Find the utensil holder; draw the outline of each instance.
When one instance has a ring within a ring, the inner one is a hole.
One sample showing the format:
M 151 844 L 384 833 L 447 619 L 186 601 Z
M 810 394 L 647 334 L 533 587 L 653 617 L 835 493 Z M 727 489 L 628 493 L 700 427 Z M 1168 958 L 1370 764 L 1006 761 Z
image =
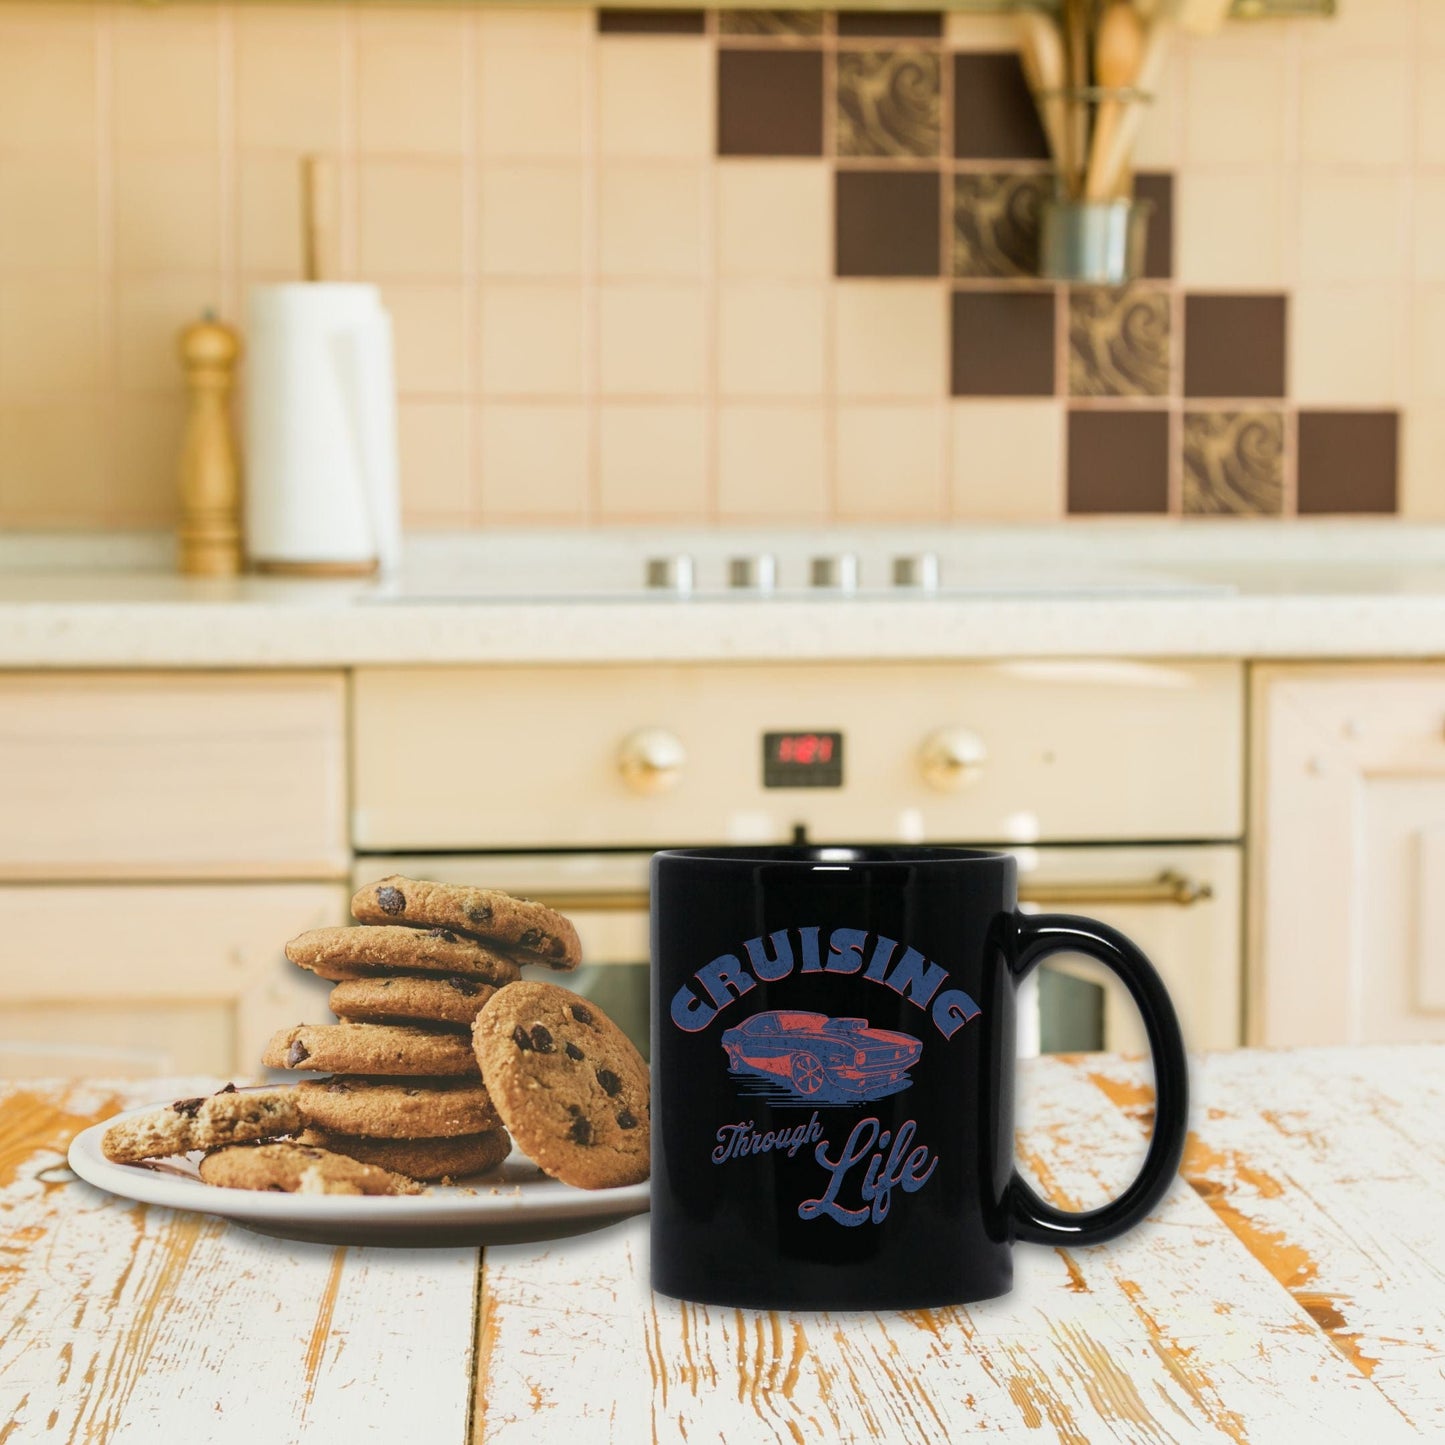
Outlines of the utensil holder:
M 1041 221 L 1040 274 L 1044 279 L 1108 286 L 1122 285 L 1142 274 L 1147 242 L 1147 226 L 1154 204 L 1148 200 L 1120 199 L 1093 201 L 1055 198 L 1044 202 Z

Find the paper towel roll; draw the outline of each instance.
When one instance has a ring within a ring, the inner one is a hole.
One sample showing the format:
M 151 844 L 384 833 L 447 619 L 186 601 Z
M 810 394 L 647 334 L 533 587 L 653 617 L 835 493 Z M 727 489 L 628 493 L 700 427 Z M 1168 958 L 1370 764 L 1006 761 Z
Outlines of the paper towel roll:
M 388 570 L 399 560 L 400 532 L 391 323 L 375 286 L 313 281 L 255 287 L 250 294 L 246 387 L 245 516 L 248 554 L 261 570 L 365 572 L 375 563 Z

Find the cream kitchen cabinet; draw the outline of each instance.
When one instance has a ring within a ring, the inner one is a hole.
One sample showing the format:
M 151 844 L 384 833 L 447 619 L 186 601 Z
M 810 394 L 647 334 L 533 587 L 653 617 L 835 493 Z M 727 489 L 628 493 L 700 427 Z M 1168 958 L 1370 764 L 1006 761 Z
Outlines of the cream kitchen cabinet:
M 1248 1022 L 1249 1042 L 1273 1045 L 1445 1040 L 1445 665 L 1261 666 L 1254 671 Z

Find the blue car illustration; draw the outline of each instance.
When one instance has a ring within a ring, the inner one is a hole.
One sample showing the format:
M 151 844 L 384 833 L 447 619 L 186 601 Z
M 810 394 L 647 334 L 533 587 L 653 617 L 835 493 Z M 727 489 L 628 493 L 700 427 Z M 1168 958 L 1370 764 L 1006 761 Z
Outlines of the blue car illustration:
M 907 1086 L 907 1072 L 923 1051 L 921 1042 L 908 1034 L 871 1027 L 866 1019 L 797 1011 L 762 1012 L 725 1031 L 720 1038 L 732 1073 L 758 1075 L 797 1098 L 819 1102 L 831 1100 L 854 1102 L 880 1097 Z

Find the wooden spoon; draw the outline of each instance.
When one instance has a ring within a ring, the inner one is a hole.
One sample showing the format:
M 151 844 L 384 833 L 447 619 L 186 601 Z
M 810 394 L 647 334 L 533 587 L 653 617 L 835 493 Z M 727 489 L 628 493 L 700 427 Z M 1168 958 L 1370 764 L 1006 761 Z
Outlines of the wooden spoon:
M 1034 96 L 1042 124 L 1056 167 L 1067 184 L 1072 184 L 1067 173 L 1069 139 L 1064 94 L 1066 67 L 1062 38 L 1055 24 L 1042 12 L 1023 8 L 1017 15 L 1021 46 L 1020 57 L 1026 80 Z
M 1095 39 L 1095 82 L 1104 91 L 1119 91 L 1133 86 L 1139 74 L 1145 51 L 1145 31 L 1139 14 L 1129 0 L 1112 0 L 1102 12 Z M 1107 160 L 1113 154 L 1114 137 L 1130 104 L 1117 96 L 1107 95 L 1099 101 L 1084 193 L 1087 200 L 1096 201 L 1109 199 Z

